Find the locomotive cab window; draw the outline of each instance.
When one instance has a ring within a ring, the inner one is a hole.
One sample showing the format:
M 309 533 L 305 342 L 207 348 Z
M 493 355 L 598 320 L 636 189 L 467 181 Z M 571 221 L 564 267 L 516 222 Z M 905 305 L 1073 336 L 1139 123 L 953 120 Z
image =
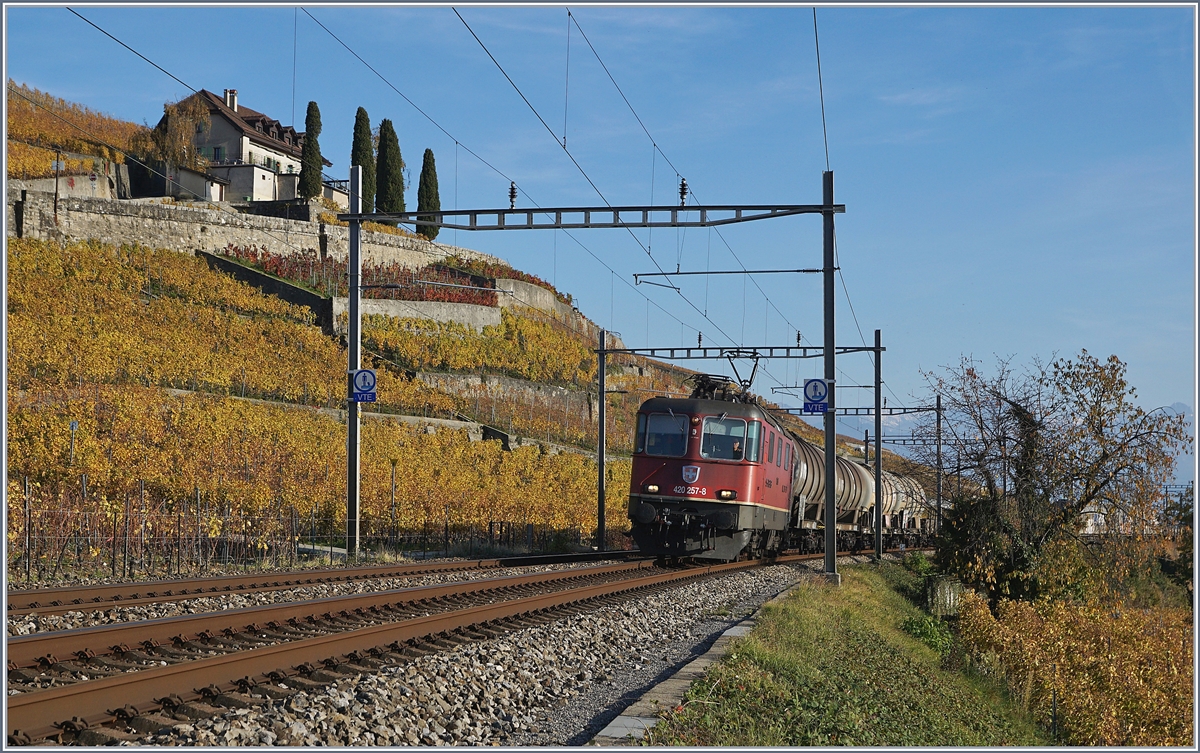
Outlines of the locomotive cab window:
M 659 456 L 680 457 L 686 453 L 687 443 L 688 416 L 679 414 L 656 414 L 638 414 L 636 452 Z
M 758 462 L 760 457 L 759 448 L 761 424 L 756 421 L 749 423 L 747 434 L 747 450 L 745 459 L 752 462 Z
M 706 417 L 703 422 L 701 453 L 702 458 L 741 461 L 745 455 L 747 423 L 744 419 L 730 418 Z

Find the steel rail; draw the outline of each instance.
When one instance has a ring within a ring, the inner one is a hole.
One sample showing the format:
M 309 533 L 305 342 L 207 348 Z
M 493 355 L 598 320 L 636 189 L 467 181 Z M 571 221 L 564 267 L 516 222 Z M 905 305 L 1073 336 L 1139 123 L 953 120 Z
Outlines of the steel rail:
M 329 568 L 244 575 L 85 586 L 75 586 L 11 591 L 6 595 L 8 615 L 38 614 L 42 615 L 110 608 L 114 606 L 135 606 L 166 601 L 178 601 L 237 593 L 252 593 L 317 585 L 394 577 L 412 577 L 420 575 L 583 561 L 624 556 L 639 556 L 637 552 L 620 553 L 592 553 L 480 559 L 438 563 L 377 566 L 360 568 Z
M 270 623 L 282 624 L 311 617 L 346 614 L 376 608 L 380 609 L 452 597 L 496 592 L 517 587 L 604 577 L 652 567 L 652 562 L 641 561 L 632 563 L 485 579 L 323 598 L 153 619 L 10 637 L 7 641 L 8 669 L 50 665 L 68 657 L 85 657 L 126 651 L 130 647 L 181 643 L 231 631 L 253 633 L 261 630 Z
M 402 643 L 606 597 L 735 570 L 761 566 L 763 562 L 751 561 L 694 568 L 528 597 L 281 644 L 86 682 L 9 696 L 7 702 L 6 730 L 10 740 L 50 738 L 67 731 L 108 723 L 117 718 L 116 708 L 131 708 L 140 715 L 161 708 L 172 694 L 184 702 L 202 697 L 201 689 L 234 690 L 305 673 L 331 657 L 359 657 L 363 651 L 399 649 Z

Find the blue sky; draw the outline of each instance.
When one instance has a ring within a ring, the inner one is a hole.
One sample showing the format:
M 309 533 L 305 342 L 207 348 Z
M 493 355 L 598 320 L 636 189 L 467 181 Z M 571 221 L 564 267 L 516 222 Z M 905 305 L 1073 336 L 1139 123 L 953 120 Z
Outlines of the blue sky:
M 922 374 L 970 354 L 990 364 L 999 355 L 1019 364 L 1087 351 L 1124 360 L 1144 408 L 1195 403 L 1195 21 L 1192 7 L 985 8 L 823 7 L 818 13 L 830 163 L 836 177 L 839 258 L 854 317 L 838 280 L 837 342 L 856 346 L 882 328 L 889 405 L 922 403 L 926 395 Z M 301 128 L 306 104 L 315 99 L 322 111 L 321 145 L 336 177 L 346 175 L 354 109 L 394 121 L 414 183 L 425 147 L 436 152 L 443 208 L 505 206 L 509 177 L 523 189 L 518 205 L 600 205 L 604 203 L 556 143 L 565 125 L 570 152 L 613 205 L 677 202 L 677 175 L 658 154 L 575 28 L 571 28 L 569 76 L 565 7 L 461 7 L 461 13 L 555 133 L 547 132 L 449 7 L 319 7 L 308 10 L 454 136 L 448 138 L 303 13 L 288 7 L 80 7 L 76 9 L 193 87 L 239 90 L 241 103 Z M 818 203 L 825 160 L 811 8 L 595 7 L 571 9 L 658 145 L 704 203 Z M 822 341 L 820 277 L 765 275 L 745 288 L 739 278 L 680 278 L 689 304 L 670 290 L 632 285 L 632 273 L 656 271 L 643 245 L 665 269 L 736 269 L 726 242 L 749 268 L 819 267 L 821 225 L 817 217 L 797 217 L 708 230 L 639 232 L 640 246 L 625 231 L 547 232 L 445 233 L 438 239 L 494 253 L 572 293 L 587 316 L 620 332 L 629 346 L 694 344 L 699 329 L 710 344 L 794 344 L 797 328 L 811 345 Z M 6 76 L 123 118 L 155 123 L 163 105 L 189 91 L 61 8 L 6 8 Z M 820 360 L 768 363 L 757 389 L 820 374 Z M 843 382 L 867 383 L 873 375 L 867 356 L 840 358 Z M 846 390 L 841 405 L 868 405 L 868 391 Z M 454 138 L 499 169 L 505 178 L 455 146 Z M 297 49 L 293 98 L 293 35 Z

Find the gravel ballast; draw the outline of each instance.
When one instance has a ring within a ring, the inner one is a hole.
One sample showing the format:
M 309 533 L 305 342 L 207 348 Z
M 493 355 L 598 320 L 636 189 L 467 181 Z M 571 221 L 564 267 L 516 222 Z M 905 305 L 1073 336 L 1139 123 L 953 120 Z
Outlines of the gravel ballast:
M 174 602 L 166 601 L 148 605 L 128 607 L 115 606 L 102 609 L 84 610 L 48 615 L 29 614 L 9 617 L 7 621 L 7 636 L 17 636 L 125 622 L 149 620 L 182 615 L 206 613 L 272 604 L 289 603 L 330 597 L 513 576 L 523 574 L 602 566 L 595 563 L 573 563 L 527 567 L 433 573 L 420 576 L 349 581 L 340 583 L 326 583 L 281 590 L 247 594 L 225 593 Z
M 299 692 L 287 699 L 268 701 L 260 707 L 230 711 L 217 717 L 179 723 L 139 737 L 138 742 L 153 745 L 552 745 L 582 745 L 641 694 L 702 652 L 726 629 L 757 609 L 759 605 L 821 567 L 819 560 L 733 573 L 650 594 L 616 605 L 416 659 L 407 664 L 337 681 L 327 687 Z

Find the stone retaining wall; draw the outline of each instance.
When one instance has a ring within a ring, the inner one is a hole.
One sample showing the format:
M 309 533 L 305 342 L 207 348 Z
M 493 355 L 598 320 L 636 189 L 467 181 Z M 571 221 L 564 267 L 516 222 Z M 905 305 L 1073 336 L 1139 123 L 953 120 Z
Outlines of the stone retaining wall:
M 112 244 L 137 243 L 189 253 L 199 250 L 216 252 L 232 244 L 244 247 L 252 244 L 281 254 L 305 249 L 322 250 L 338 259 L 348 256 L 348 227 L 238 213 L 225 203 L 204 202 L 153 204 L 138 202 L 60 196 L 58 218 L 55 224 L 53 193 L 21 189 L 19 182 L 10 181 L 7 208 L 7 234 L 19 237 L 65 241 L 93 239 Z M 419 267 L 455 254 L 492 263 L 505 263 L 496 257 L 476 251 L 415 238 L 363 230 L 363 262 L 384 264 L 396 262 L 408 267 Z
M 363 298 L 361 302 L 361 315 L 385 315 L 397 318 L 419 318 L 443 322 L 452 321 L 466 325 L 478 332 L 486 326 L 500 325 L 501 319 L 500 309 L 483 305 L 454 303 L 434 301 L 410 301 Z M 348 298 L 337 297 L 332 299 L 332 311 L 334 331 L 339 334 L 345 334 L 346 327 L 337 319 L 348 311 Z

